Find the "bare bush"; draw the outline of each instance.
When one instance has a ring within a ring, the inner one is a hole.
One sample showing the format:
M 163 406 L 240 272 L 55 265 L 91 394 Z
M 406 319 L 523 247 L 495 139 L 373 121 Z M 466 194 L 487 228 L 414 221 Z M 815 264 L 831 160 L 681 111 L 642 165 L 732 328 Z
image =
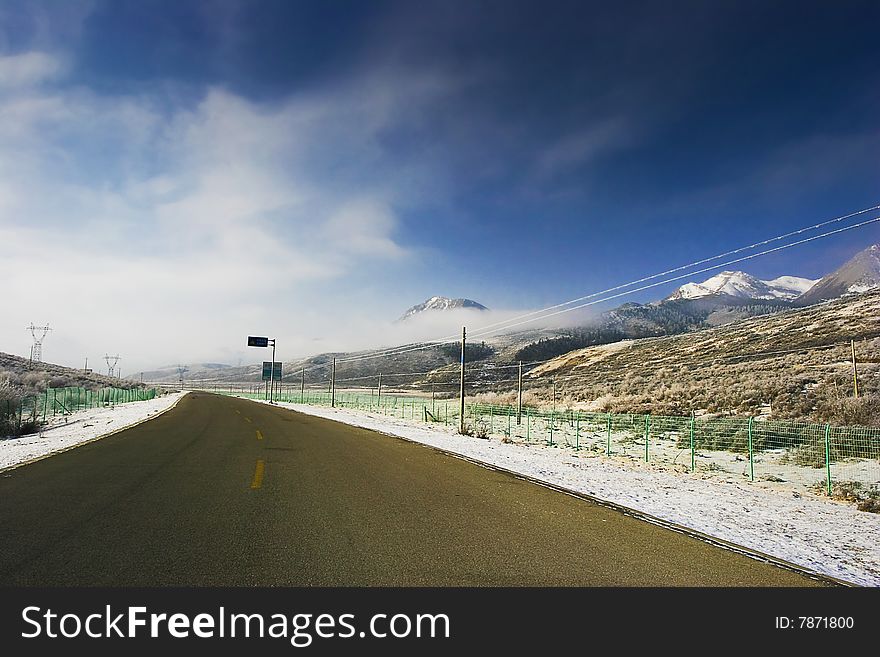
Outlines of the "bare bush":
M 834 499 L 857 503 L 858 510 L 875 513 L 880 513 L 880 489 L 874 485 L 867 487 L 861 482 L 857 481 L 842 481 L 833 483 L 830 496 Z M 817 492 L 821 491 L 824 492 L 827 484 L 824 480 L 819 480 L 813 487 Z
M 856 425 L 872 427 L 880 427 L 880 395 L 873 394 L 856 398 L 847 398 L 825 401 L 816 407 L 816 417 L 819 421 L 841 425 Z

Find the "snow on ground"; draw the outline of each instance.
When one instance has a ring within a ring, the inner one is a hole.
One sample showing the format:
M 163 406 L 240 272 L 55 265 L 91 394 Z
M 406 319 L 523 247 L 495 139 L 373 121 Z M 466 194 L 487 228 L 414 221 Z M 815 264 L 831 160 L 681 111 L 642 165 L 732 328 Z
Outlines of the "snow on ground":
M 112 407 L 102 407 L 80 410 L 66 416 L 59 415 L 51 419 L 46 426 L 38 433 L 4 439 L 0 439 L 0 471 L 56 453 L 96 439 L 134 425 L 153 417 L 173 407 L 185 393 L 175 393 L 149 400 L 119 404 Z
M 478 439 L 456 434 L 451 427 L 420 425 L 375 413 L 296 404 L 280 403 L 283 407 L 404 438 L 435 447 L 636 510 L 804 567 L 812 571 L 864 586 L 880 586 L 880 515 L 859 511 L 852 505 L 798 492 L 775 490 L 738 482 L 721 480 L 703 473 L 675 473 L 661 470 L 651 464 L 601 455 L 589 455 L 566 448 L 504 443 L 497 439 Z

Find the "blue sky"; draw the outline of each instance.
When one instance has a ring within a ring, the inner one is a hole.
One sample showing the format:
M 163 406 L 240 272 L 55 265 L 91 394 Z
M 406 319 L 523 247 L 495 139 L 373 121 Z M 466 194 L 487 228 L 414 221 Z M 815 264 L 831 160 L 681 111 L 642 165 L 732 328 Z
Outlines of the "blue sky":
M 471 297 L 497 310 L 516 312 L 551 305 L 878 203 L 880 68 L 877 3 L 745 2 L 174 2 L 4 2 L 0 9 L 0 273 L 6 300 L 0 319 L 0 350 L 28 354 L 27 324 L 48 321 L 56 328 L 45 344 L 46 359 L 73 365 L 119 351 L 126 371 L 183 360 L 260 360 L 241 346 L 245 333 L 276 334 L 291 355 L 382 344 L 404 337 L 389 332 L 389 322 L 410 306 L 434 294 Z M 743 264 L 742 269 L 766 279 L 785 274 L 819 277 L 880 237 L 877 227 L 869 227 Z M 672 284 L 631 298 L 643 302 L 670 293 Z

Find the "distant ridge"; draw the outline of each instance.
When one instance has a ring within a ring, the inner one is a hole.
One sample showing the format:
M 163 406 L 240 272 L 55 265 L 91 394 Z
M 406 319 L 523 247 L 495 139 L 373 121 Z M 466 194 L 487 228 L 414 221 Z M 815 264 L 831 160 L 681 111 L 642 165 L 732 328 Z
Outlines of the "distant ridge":
M 858 253 L 838 269 L 820 280 L 796 300 L 796 305 L 805 306 L 851 294 L 861 293 L 880 288 L 880 244 L 875 244 Z
M 746 299 L 791 301 L 799 297 L 817 282 L 813 280 L 791 276 L 784 276 L 769 280 L 760 280 L 744 272 L 738 271 L 724 271 L 701 283 L 687 283 L 676 290 L 668 299 L 694 299 L 712 295 L 723 294 L 734 297 Z

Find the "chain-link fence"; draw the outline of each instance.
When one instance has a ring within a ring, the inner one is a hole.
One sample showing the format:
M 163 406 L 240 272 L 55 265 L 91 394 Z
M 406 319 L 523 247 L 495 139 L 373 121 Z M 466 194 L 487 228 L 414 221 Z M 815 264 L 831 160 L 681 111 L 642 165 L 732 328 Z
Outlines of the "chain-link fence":
M 78 410 L 108 406 L 152 399 L 157 396 L 157 389 L 135 388 L 128 389 L 118 388 L 103 388 L 95 390 L 79 387 L 67 387 L 63 388 L 47 388 L 43 394 L 29 395 L 22 398 L 0 400 L 0 436 L 16 435 L 37 430 L 40 425 L 55 416 L 68 414 Z
M 880 487 L 880 429 L 746 418 L 679 417 L 566 411 L 559 412 L 525 409 L 517 421 L 516 407 L 468 405 L 471 423 L 486 428 L 488 435 L 502 434 L 511 440 L 565 446 L 584 452 L 665 464 L 693 471 L 712 471 L 772 482 L 784 482 L 811 487 L 821 487 L 830 493 L 834 484 L 846 484 L 867 490 Z

